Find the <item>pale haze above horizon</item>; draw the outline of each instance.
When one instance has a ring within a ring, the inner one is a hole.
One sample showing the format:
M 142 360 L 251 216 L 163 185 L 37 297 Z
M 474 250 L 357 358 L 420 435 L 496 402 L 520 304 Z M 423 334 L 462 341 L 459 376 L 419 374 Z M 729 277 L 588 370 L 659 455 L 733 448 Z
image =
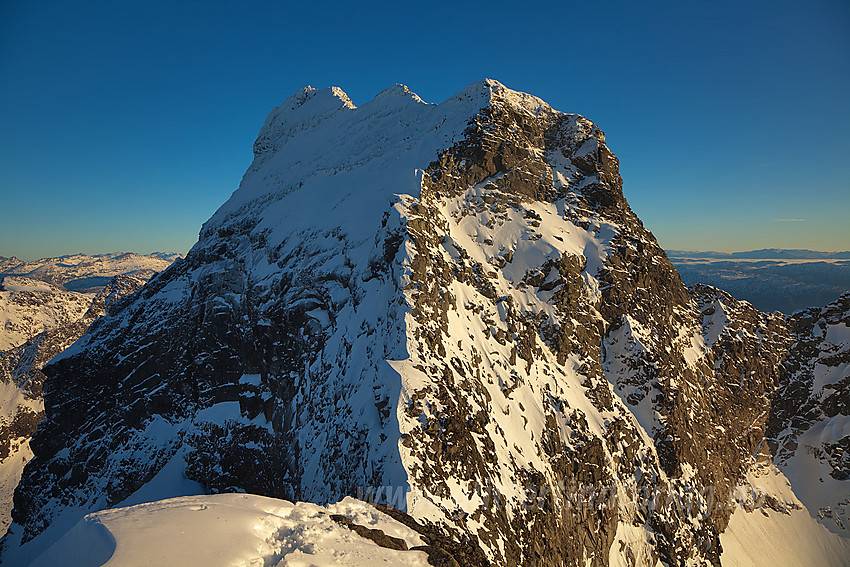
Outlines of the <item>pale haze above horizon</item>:
M 572 5 L 565 2 L 429 4 L 316 2 L 296 4 L 259 1 L 246 6 L 209 2 L 83 3 L 12 1 L 0 5 L 0 194 L 0 255 L 28 260 L 77 253 L 93 254 L 117 251 L 185 253 L 197 239 L 199 228 L 237 187 L 252 158 L 252 144 L 269 111 L 302 86 L 339 86 L 360 106 L 393 83 L 403 83 L 428 102 L 439 103 L 484 76 L 539 97 L 561 111 L 581 114 L 600 125 L 619 161 L 626 199 L 665 249 L 727 252 L 773 248 L 850 251 L 850 183 L 846 171 L 850 145 L 850 4 L 842 1 L 681 3 L 669 1 L 640 6 L 625 2 Z

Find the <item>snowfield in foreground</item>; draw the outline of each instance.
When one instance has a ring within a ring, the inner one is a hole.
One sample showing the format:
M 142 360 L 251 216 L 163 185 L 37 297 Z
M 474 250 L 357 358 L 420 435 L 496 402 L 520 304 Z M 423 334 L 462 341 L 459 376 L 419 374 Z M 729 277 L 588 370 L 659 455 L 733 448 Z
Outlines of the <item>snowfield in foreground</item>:
M 354 567 L 383 565 L 406 566 L 428 566 L 426 552 L 393 550 L 382 547 L 332 519 L 331 515 L 339 514 L 348 518 L 358 525 L 404 540 L 408 547 L 424 545 L 417 533 L 367 504 L 351 498 L 326 507 L 307 503 L 293 504 L 287 501 L 247 494 L 219 494 L 215 495 L 181 497 L 89 514 L 33 563 L 33 567 L 52 567 L 58 565 L 69 567 L 137 567 L 143 565 L 168 565 L 185 567 L 244 566 L 284 566 L 335 565 Z
M 295 567 L 322 566 L 372 567 L 376 565 L 429 566 L 427 553 L 412 548 L 425 545 L 418 533 L 365 503 L 350 497 L 327 507 L 302 502 L 298 503 L 249 494 L 219 494 L 180 497 L 89 514 L 32 563 L 32 567 L 63 565 L 67 567 L 125 567 L 178 565 L 182 567 L 249 566 Z M 818 524 L 803 510 L 784 478 L 773 466 L 759 479 L 751 479 L 756 492 L 764 492 L 787 504 L 789 509 L 782 512 L 758 506 L 751 510 L 744 502 L 734 513 L 728 529 L 721 537 L 724 550 L 721 563 L 725 567 L 771 565 L 775 567 L 802 565 L 842 566 L 850 555 L 850 544 Z M 387 549 L 332 519 L 333 514 L 344 516 L 355 524 L 404 541 L 408 550 Z M 610 565 L 631 565 L 635 558 L 617 553 L 612 547 Z

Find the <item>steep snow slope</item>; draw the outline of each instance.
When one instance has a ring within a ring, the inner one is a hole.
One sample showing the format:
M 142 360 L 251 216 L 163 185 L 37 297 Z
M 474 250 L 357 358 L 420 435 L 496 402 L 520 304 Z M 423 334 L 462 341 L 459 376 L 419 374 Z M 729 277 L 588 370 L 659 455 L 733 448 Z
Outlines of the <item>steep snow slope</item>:
M 823 567 L 845 567 L 850 559 L 850 538 L 840 537 L 832 533 L 813 517 L 797 497 L 784 474 L 771 463 L 763 461 L 752 466 L 737 493 L 736 507 L 727 529 L 721 536 L 723 548 L 722 567 L 796 567 L 802 565 L 817 565 Z
M 584 117 L 558 112 L 539 99 L 485 80 L 434 106 L 398 84 L 357 109 L 340 89 L 301 89 L 270 114 L 254 145 L 255 159 L 237 191 L 205 225 L 191 253 L 102 320 L 46 369 L 45 397 L 48 416 L 31 444 L 35 454 L 16 493 L 15 521 L 4 541 L 3 559 L 22 563 L 56 541 L 84 515 L 135 497 L 161 498 L 162 478 L 188 479 L 213 492 L 236 490 L 317 503 L 334 502 L 351 493 L 393 504 L 452 543 L 452 553 L 463 565 L 604 565 L 613 560 L 643 564 L 720 565 L 720 536 L 729 522 L 735 493 L 763 442 L 781 365 L 794 339 L 782 316 L 765 314 L 710 287 L 686 288 L 656 242 L 624 200 L 618 164 L 599 128 Z

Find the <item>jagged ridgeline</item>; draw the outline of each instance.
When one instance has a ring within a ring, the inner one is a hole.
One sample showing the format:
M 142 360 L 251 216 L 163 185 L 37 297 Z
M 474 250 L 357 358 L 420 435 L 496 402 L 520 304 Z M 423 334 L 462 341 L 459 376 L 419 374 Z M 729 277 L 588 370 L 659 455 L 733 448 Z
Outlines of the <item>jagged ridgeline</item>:
M 583 117 L 554 110 L 541 100 L 485 79 L 438 105 L 428 104 L 399 84 L 357 108 L 341 90 L 304 88 L 270 113 L 254 146 L 255 159 L 235 193 L 203 227 L 194 249 L 91 328 L 81 340 L 44 370 L 46 418 L 31 443 L 34 454 L 16 494 L 13 526 L 5 540 L 6 557 L 24 557 L 54 540 L 84 513 L 110 506 L 178 495 L 190 485 L 214 492 L 238 491 L 325 504 L 351 495 L 388 502 L 454 542 L 481 565 L 607 565 L 612 558 L 642 565 L 720 563 L 720 535 L 729 521 L 733 491 L 758 455 L 768 454 L 764 436 L 783 359 L 793 337 L 781 315 L 766 315 L 711 288 L 688 289 L 624 198 L 618 164 L 598 126 Z

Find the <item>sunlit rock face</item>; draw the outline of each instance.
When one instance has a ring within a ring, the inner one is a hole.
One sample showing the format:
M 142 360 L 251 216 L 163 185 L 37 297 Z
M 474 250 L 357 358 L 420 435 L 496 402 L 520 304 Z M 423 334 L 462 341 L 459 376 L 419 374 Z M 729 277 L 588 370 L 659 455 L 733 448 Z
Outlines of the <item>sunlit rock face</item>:
M 205 225 L 191 252 L 121 305 L 46 369 L 46 419 L 31 443 L 35 454 L 16 493 L 14 523 L 4 545 L 6 557 L 24 557 L 56 539 L 85 513 L 124 503 L 179 495 L 189 490 L 238 491 L 323 504 L 349 495 L 389 502 L 444 539 L 459 565 L 721 564 L 720 538 L 751 464 L 771 459 L 764 438 L 777 386 L 790 380 L 783 364 L 796 336 L 781 315 L 767 315 L 711 287 L 688 288 L 624 199 L 617 161 L 598 126 L 580 116 L 557 111 L 539 99 L 485 79 L 439 104 L 428 104 L 399 84 L 357 108 L 340 89 L 301 89 L 270 114 L 254 145 L 255 159 L 235 193 Z

